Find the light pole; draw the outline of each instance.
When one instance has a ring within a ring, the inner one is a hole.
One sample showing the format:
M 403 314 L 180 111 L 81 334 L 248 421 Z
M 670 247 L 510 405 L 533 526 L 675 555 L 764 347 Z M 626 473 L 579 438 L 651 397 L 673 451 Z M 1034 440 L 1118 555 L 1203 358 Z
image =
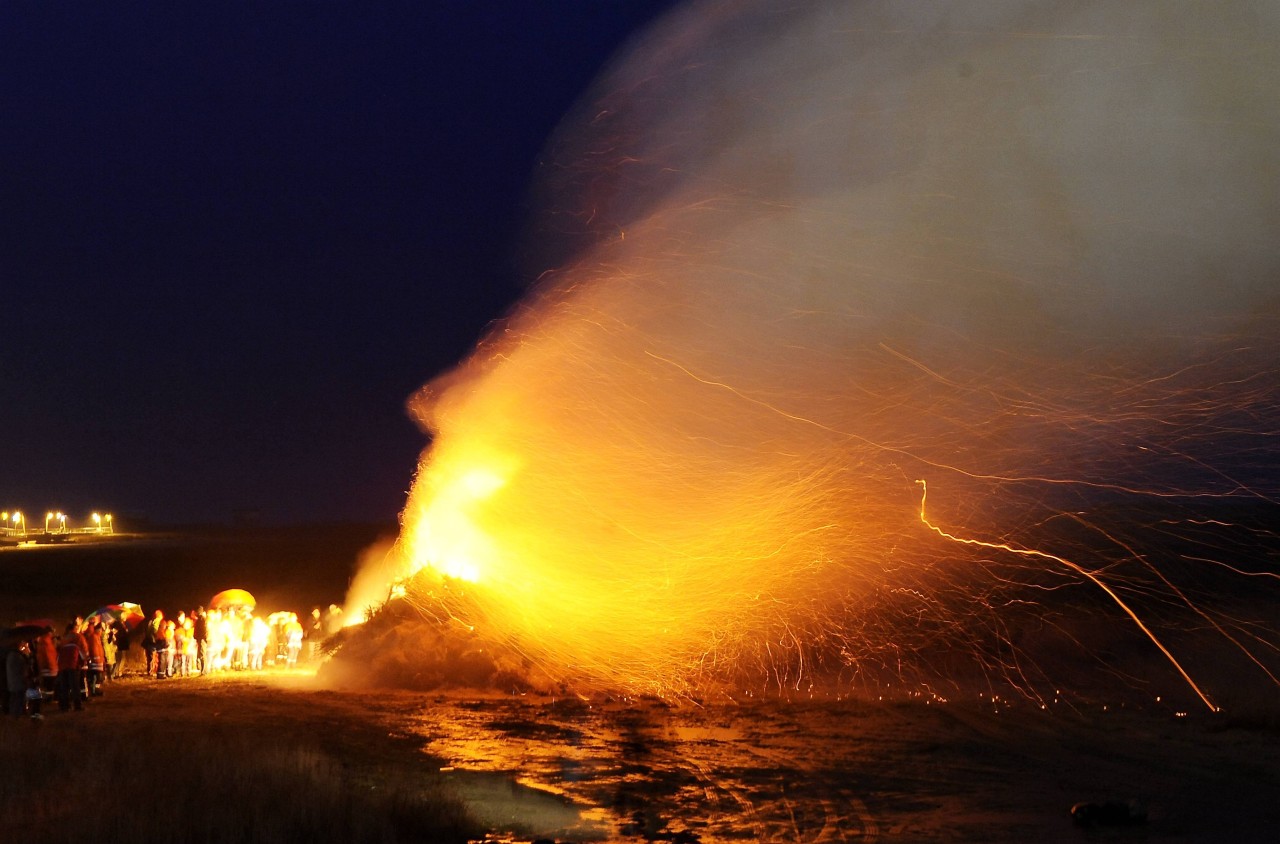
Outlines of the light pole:
M 11 516 L 11 519 L 14 525 L 14 532 L 25 537 L 26 531 L 25 516 L 19 511 L 15 511 Z M 22 527 L 19 533 L 18 526 L 21 521 Z
M 49 522 L 53 519 L 54 515 L 52 511 L 46 513 L 44 525 L 44 533 L 47 534 L 49 533 Z
M 98 534 L 102 532 L 102 519 L 100 513 L 94 512 L 91 516 L 92 521 L 95 523 Z
M 67 532 L 67 526 L 66 522 L 67 518 L 66 514 L 57 512 L 56 517 L 59 523 L 59 527 L 58 532 L 64 534 Z
M 106 523 L 108 533 L 114 534 L 113 517 L 111 514 L 106 514 L 104 518 Z

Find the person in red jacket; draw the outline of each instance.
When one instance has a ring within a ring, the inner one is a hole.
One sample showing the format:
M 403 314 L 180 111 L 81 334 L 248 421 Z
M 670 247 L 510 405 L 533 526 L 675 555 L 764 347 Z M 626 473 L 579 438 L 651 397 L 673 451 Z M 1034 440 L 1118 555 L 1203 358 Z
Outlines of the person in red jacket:
M 95 616 L 88 621 L 84 634 L 87 647 L 87 695 L 92 696 L 100 696 L 102 680 L 106 665 L 106 659 L 100 622 Z
M 37 663 L 40 676 L 41 689 L 44 696 L 51 697 L 55 691 L 58 666 L 57 640 L 52 627 L 46 627 L 44 631 L 35 641 Z
M 87 662 L 87 645 L 83 636 L 78 632 L 76 622 L 68 624 L 58 646 L 58 659 L 57 696 L 60 711 L 68 711 L 73 706 L 78 711 L 83 708 L 84 692 L 83 670 Z

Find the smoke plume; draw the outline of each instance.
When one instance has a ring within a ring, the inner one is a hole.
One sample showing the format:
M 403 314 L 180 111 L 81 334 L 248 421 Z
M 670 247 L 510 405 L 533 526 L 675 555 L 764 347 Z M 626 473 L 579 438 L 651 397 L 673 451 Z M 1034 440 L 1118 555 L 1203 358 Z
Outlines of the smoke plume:
M 1212 635 L 1261 677 L 1275 671 L 1275 636 L 1221 602 L 1228 579 L 1253 564 L 1251 584 L 1275 589 L 1275 541 L 1259 526 L 1276 515 L 1277 273 L 1280 268 L 1280 14 L 1272 4 L 1245 2 L 785 2 L 690 3 L 635 42 L 595 84 L 550 142 L 538 173 L 537 215 L 524 253 L 541 278 L 524 303 L 456 370 L 428 384 L 410 406 L 432 435 L 403 517 L 402 575 L 430 574 L 409 592 L 419 606 L 564 681 L 674 694 L 751 678 L 793 690 L 823 677 L 945 676 L 956 655 L 1033 693 L 1059 639 L 1095 650 L 1086 628 L 1101 618 L 1197 691 L 1194 635 Z

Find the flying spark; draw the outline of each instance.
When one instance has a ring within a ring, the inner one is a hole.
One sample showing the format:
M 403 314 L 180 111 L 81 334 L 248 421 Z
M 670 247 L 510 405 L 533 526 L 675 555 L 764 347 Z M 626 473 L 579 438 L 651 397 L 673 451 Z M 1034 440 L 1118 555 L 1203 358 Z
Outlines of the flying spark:
M 1063 674 L 1082 687 L 1103 676 L 1153 690 L 1171 674 L 1210 709 L 1224 692 L 1219 674 L 1244 666 L 1275 694 L 1280 639 L 1270 621 L 1280 549 L 1275 532 L 1280 392 L 1276 338 L 1280 152 L 1280 16 L 1255 4 L 1075 3 L 755 3 L 693 3 L 654 29 L 590 91 L 547 149 L 535 259 L 555 268 L 459 369 L 429 384 L 410 406 L 433 436 L 408 500 L 392 567 L 417 607 L 567 686 L 679 695 L 766 686 L 795 691 L 826 683 L 882 687 L 885 676 L 934 688 L 975 668 L 981 682 L 1006 684 L 1043 703 L 1059 700 Z M 923 479 L 946 494 L 926 515 Z M 1077 672 L 1062 655 L 1067 645 L 1084 654 Z

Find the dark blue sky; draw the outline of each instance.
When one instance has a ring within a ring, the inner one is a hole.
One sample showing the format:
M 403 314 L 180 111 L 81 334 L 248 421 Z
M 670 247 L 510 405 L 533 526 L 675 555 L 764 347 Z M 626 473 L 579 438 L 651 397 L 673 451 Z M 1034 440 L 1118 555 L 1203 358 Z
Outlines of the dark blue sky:
M 672 2 L 649 0 L 455 0 L 386 4 L 342 2 L 176 4 L 13 1 L 0 5 L 0 477 L 0 507 L 35 513 L 64 508 L 76 518 L 94 508 L 159 522 L 227 521 L 236 510 L 258 510 L 266 521 L 391 520 L 401 507 L 425 438 L 404 413 L 404 399 L 419 385 L 465 356 L 489 322 L 504 315 L 528 281 L 516 270 L 515 245 L 528 208 L 526 190 L 544 140 L 615 49 Z

